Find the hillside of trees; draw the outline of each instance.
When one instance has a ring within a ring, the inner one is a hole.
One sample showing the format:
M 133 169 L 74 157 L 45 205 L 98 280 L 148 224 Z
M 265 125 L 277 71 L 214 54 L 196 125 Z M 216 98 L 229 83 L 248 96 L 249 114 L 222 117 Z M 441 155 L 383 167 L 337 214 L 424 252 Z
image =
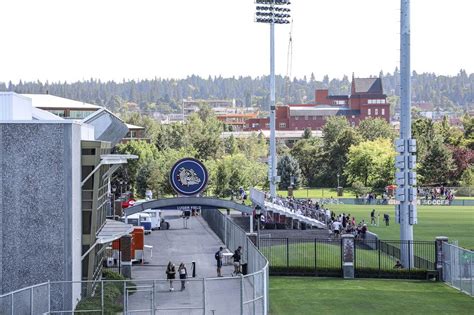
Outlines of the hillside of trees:
M 158 111 L 165 114 L 179 111 L 183 99 L 190 97 L 194 99 L 235 99 L 237 105 L 245 107 L 255 105 L 265 109 L 268 102 L 268 77 L 234 77 L 230 78 L 214 77 L 203 78 L 193 75 L 183 79 L 167 79 L 157 78 L 149 80 L 124 80 L 120 82 L 109 81 L 105 82 L 95 79 L 79 82 L 19 82 L 15 84 L 11 82 L 0 82 L 0 91 L 14 91 L 18 93 L 45 93 L 104 106 L 113 111 L 119 112 L 124 103 L 131 102 L 138 104 L 143 113 Z M 436 109 L 454 111 L 460 113 L 474 108 L 474 73 L 468 74 L 463 69 L 455 76 L 444 76 L 431 73 L 417 74 L 414 70 L 412 80 L 412 93 L 414 102 L 428 102 L 433 104 Z M 314 91 L 318 88 L 329 88 L 331 94 L 349 94 L 351 78 L 345 76 L 341 79 L 331 79 L 326 75 L 322 81 L 317 81 L 313 73 L 310 77 L 288 79 L 281 76 L 276 76 L 276 83 L 277 101 L 287 103 L 306 103 L 314 100 Z M 397 97 L 398 92 L 399 72 L 396 68 L 393 73 L 382 73 L 378 74 L 383 78 L 384 91 L 389 96 Z

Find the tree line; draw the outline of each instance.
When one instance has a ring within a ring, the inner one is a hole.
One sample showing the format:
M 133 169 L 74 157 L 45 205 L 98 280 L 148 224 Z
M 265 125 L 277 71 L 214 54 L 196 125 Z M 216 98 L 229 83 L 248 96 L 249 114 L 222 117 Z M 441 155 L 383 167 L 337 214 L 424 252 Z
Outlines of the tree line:
M 225 127 L 214 115 L 210 109 L 204 106 L 196 113 L 192 115 L 186 123 L 163 125 L 147 116 L 136 113 L 128 114 L 123 119 L 129 123 L 144 126 L 146 135 L 150 142 L 134 141 L 119 145 L 116 149 L 119 153 L 135 154 L 139 156 L 139 160 L 131 161 L 119 176 L 131 183 L 135 192 L 143 196 L 146 189 L 152 189 L 158 197 L 173 193 L 168 179 L 171 167 L 179 159 L 185 157 L 194 157 L 203 161 L 210 174 L 207 193 L 221 197 L 228 197 L 237 192 L 240 187 L 248 188 L 253 186 L 268 187 L 266 158 L 268 154 L 267 142 L 262 133 L 255 133 L 246 138 L 220 137 Z M 394 162 L 396 154 L 394 147 L 394 139 L 398 136 L 390 125 L 383 119 L 369 119 L 362 121 L 358 127 L 352 127 L 344 116 L 329 117 L 323 129 L 323 138 L 313 137 L 310 129 L 305 130 L 303 137 L 290 147 L 283 142 L 278 142 L 277 151 L 279 156 L 277 169 L 281 178 L 279 189 L 286 189 L 291 185 L 296 188 L 302 185 L 314 187 L 335 187 L 339 185 L 352 188 L 359 194 L 369 191 L 383 191 L 387 185 L 393 184 L 395 171 Z M 437 123 L 425 118 L 415 119 L 413 123 L 413 137 L 417 140 L 418 148 L 417 156 L 418 160 L 417 171 L 419 185 L 453 185 L 474 186 L 474 118 L 466 114 L 462 118 L 463 128 L 450 126 L 447 119 Z
M 269 76 L 254 77 L 244 76 L 225 78 L 220 76 L 204 78 L 195 75 L 191 75 L 184 79 L 167 79 L 159 78 L 139 80 L 124 80 L 120 82 L 110 81 L 103 82 L 97 78 L 78 82 L 43 82 L 39 81 L 31 82 L 0 82 L 0 91 L 14 91 L 18 93 L 31 93 L 50 94 L 107 107 L 114 112 L 128 112 L 127 103 L 135 103 L 143 114 L 157 111 L 164 114 L 180 112 L 182 100 L 187 98 L 200 99 L 235 99 L 237 106 L 245 107 L 256 106 L 266 110 L 269 103 Z M 463 69 L 455 76 L 445 76 L 432 73 L 425 73 L 419 74 L 414 71 L 412 75 L 412 94 L 414 102 L 431 102 L 437 110 L 463 111 L 474 108 L 474 74 L 468 74 Z M 341 80 L 336 78 L 330 79 L 327 75 L 321 80 L 316 80 L 315 75 L 311 73 L 310 77 L 296 78 L 291 79 L 281 76 L 276 76 L 276 96 L 278 102 L 289 103 L 307 103 L 313 101 L 315 89 L 329 88 L 331 94 L 350 94 L 351 84 L 351 79 L 345 75 Z M 399 72 L 397 68 L 391 73 L 378 73 L 383 81 L 384 91 L 388 96 L 393 97 L 392 102 L 394 106 L 398 106 L 397 98 L 399 87 Z

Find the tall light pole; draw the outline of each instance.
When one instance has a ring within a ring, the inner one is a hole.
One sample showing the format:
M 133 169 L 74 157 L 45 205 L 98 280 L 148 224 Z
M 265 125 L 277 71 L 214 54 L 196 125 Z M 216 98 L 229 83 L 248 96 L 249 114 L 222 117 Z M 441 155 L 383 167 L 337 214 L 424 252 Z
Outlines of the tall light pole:
M 283 7 L 291 4 L 289 0 L 256 0 L 256 8 L 255 21 L 258 23 L 263 23 L 270 24 L 270 105 L 270 141 L 269 164 L 269 171 L 270 193 L 272 197 L 276 197 L 276 186 L 279 181 L 276 169 L 277 160 L 276 147 L 276 133 L 275 128 L 276 120 L 275 113 L 276 109 L 275 94 L 275 70 L 274 37 L 274 24 L 289 24 L 290 13 L 290 9 Z
M 396 142 L 396 149 L 399 154 L 396 158 L 396 167 L 400 170 L 396 172 L 396 181 L 398 186 L 396 192 L 396 198 L 401 202 L 396 207 L 396 219 L 400 226 L 400 240 L 405 241 L 401 246 L 401 263 L 406 268 L 410 268 L 414 266 L 413 255 L 413 225 L 417 223 L 416 196 L 416 174 L 413 170 L 416 164 L 416 140 L 412 139 L 411 124 L 411 83 L 410 50 L 410 0 L 401 0 L 400 51 L 400 91 L 401 107 L 400 138 Z

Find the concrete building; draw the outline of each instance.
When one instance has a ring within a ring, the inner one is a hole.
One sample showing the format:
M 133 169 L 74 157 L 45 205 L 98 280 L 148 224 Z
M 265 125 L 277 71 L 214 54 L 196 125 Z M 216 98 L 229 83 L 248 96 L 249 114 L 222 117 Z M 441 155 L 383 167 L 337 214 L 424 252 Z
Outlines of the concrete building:
M 96 110 L 85 119 L 64 119 L 33 106 L 30 98 L 10 92 L 0 93 L 0 292 L 4 293 L 47 281 L 74 281 L 98 279 L 102 265 L 102 250 L 108 240 L 105 234 L 107 230 L 106 212 L 109 205 L 109 178 L 121 163 L 126 163 L 126 157 L 110 155 L 111 148 L 129 131 L 122 121 L 105 109 Z M 81 293 L 81 286 L 68 287 L 55 290 L 55 304 L 73 308 Z M 127 234 L 130 229 L 129 225 L 123 225 L 123 234 Z
M 315 91 L 315 102 L 307 104 L 293 104 L 277 106 L 276 113 L 276 130 L 303 130 L 307 128 L 314 130 L 321 130 L 329 116 L 344 116 L 352 126 L 356 126 L 361 121 L 367 118 L 380 118 L 390 122 L 390 104 L 387 103 L 385 94 L 383 94 L 382 82 L 380 78 L 353 78 L 351 86 L 351 95 L 330 95 L 327 89 Z M 244 128 L 245 131 L 256 131 L 269 129 L 269 118 L 256 118 L 254 119 L 247 119 Z
M 189 98 L 183 100 L 182 106 L 183 110 L 183 114 L 184 120 L 190 115 L 198 111 L 201 105 L 205 105 L 212 109 L 216 114 L 216 115 L 220 115 L 235 112 L 235 99 L 229 100 L 206 100 L 200 99 L 196 100 Z
M 222 122 L 228 127 L 230 127 L 232 131 L 241 131 L 245 128 L 246 120 L 251 119 L 256 119 L 258 115 L 258 111 L 254 113 L 231 113 L 227 114 L 217 115 L 216 118 Z

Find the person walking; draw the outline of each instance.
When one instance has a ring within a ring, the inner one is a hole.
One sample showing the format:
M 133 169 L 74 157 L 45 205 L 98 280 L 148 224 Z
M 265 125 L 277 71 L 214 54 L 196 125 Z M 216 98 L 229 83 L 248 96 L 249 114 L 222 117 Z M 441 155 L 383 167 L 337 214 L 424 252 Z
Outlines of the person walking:
M 221 269 L 222 267 L 222 260 L 223 256 L 222 251 L 223 251 L 223 247 L 220 247 L 218 252 L 217 250 L 216 254 L 215 252 L 215 257 L 217 265 L 217 275 L 218 277 L 222 277 Z
M 241 273 L 240 267 L 241 265 L 241 246 L 239 246 L 235 251 L 233 257 L 232 255 L 234 262 L 234 270 L 233 274 L 237 275 L 237 274 Z
M 178 272 L 181 282 L 181 291 L 185 290 L 185 285 L 187 277 L 187 270 L 185 265 L 182 261 L 178 268 Z
M 167 266 L 166 272 L 167 278 L 168 279 L 170 283 L 170 287 L 169 289 L 170 291 L 174 291 L 173 284 L 173 279 L 175 279 L 176 269 L 174 264 L 170 261 L 169 262 Z
M 375 209 L 373 209 L 370 214 L 371 218 L 371 225 L 376 225 L 375 216 Z

